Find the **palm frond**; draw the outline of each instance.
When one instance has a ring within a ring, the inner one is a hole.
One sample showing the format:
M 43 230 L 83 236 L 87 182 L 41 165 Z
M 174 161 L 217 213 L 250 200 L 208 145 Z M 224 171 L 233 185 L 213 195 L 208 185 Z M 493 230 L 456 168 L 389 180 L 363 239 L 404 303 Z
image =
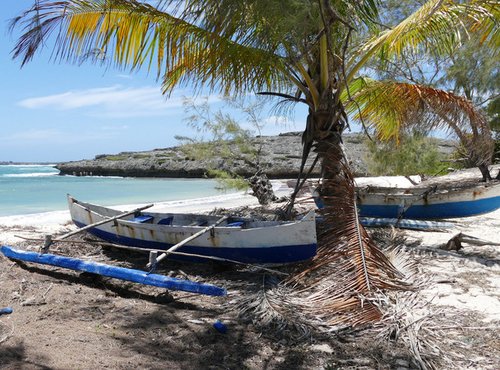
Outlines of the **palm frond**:
M 262 285 L 257 291 L 245 295 L 237 300 L 237 308 L 239 312 L 239 317 L 245 320 L 250 320 L 258 327 L 266 330 L 271 329 L 281 335 L 285 335 L 299 341 L 307 337 L 311 334 L 312 323 L 302 314 L 302 302 L 298 299 L 290 288 L 282 284 L 275 278 L 264 275 Z
M 500 5 L 498 0 L 477 0 L 472 2 L 481 6 L 487 10 L 491 15 L 491 17 L 483 18 L 479 18 L 472 22 L 471 30 L 474 32 L 478 32 L 481 36 L 481 40 L 483 43 L 487 43 L 493 48 L 498 49 L 500 46 L 500 29 L 499 25 L 500 21 Z
M 318 235 L 318 254 L 309 262 L 297 267 L 287 279 L 271 287 L 265 286 L 258 292 L 244 299 L 240 299 L 239 309 L 244 317 L 250 318 L 261 327 L 269 326 L 280 329 L 298 332 L 301 336 L 312 330 L 328 331 L 358 329 L 381 319 L 384 314 L 384 308 L 387 304 L 386 290 L 408 290 L 411 284 L 391 263 L 382 251 L 378 249 L 369 235 L 358 221 L 353 179 L 345 160 L 341 160 L 341 175 L 335 179 L 325 179 L 322 188 L 326 194 L 336 194 L 323 198 L 327 206 L 321 210 L 321 215 L 324 220 Z M 338 150 L 332 149 L 324 160 L 327 166 L 338 166 Z
M 170 92 L 175 85 L 190 82 L 196 87 L 206 86 L 224 93 L 231 91 L 245 92 L 260 89 L 287 91 L 287 85 L 285 81 L 286 71 L 280 57 L 252 46 L 240 44 L 218 34 L 175 17 L 148 4 L 132 0 L 98 0 L 94 1 L 72 0 L 54 2 L 46 0 L 40 0 L 38 4 L 13 22 L 21 23 L 24 31 L 14 51 L 14 58 L 21 58 L 23 64 L 32 59 L 36 52 L 51 35 L 57 36 L 54 48 L 54 54 L 56 59 L 78 62 L 82 56 L 99 49 L 103 53 L 110 64 L 133 70 L 146 66 L 163 79 L 164 92 Z
M 459 2 L 452 0 L 429 0 L 414 13 L 392 29 L 385 30 L 379 35 L 368 41 L 359 51 L 348 64 L 354 66 L 349 70 L 348 81 L 352 80 L 356 74 L 376 52 L 381 58 L 387 60 L 402 54 L 403 50 L 408 49 L 415 51 L 419 48 L 439 54 L 449 54 L 462 43 L 463 38 L 467 36 L 469 32 L 477 32 L 481 34 L 484 40 L 489 40 L 495 43 L 499 43 L 498 26 L 499 16 L 498 1 L 488 0 L 482 0 Z
M 388 81 L 378 81 L 366 79 L 355 84 L 352 95 L 353 101 L 347 103 L 347 109 L 355 118 L 360 119 L 375 130 L 377 137 L 381 140 L 399 140 L 399 135 L 405 128 L 414 127 L 430 130 L 440 128 L 456 135 L 468 150 L 473 162 L 477 165 L 483 163 L 490 164 L 493 148 L 493 143 L 487 119 L 470 101 L 465 98 L 452 93 L 426 86 Z
M 302 288 L 303 295 L 307 291 L 308 312 L 325 320 L 331 325 L 348 326 L 358 326 L 375 321 L 381 317 L 381 312 L 378 307 L 379 292 L 388 289 L 405 289 L 409 287 L 400 279 L 401 275 L 377 247 L 359 221 L 357 213 L 355 189 L 352 175 L 344 160 L 340 160 L 341 175 L 333 179 L 325 179 L 322 186 L 323 198 L 325 206 L 321 211 L 323 222 L 322 231 L 319 235 L 319 245 L 317 254 L 308 266 L 304 267 L 286 283 Z M 333 149 L 328 157 L 324 159 L 324 166 L 338 165 L 339 161 L 331 157 L 336 157 Z
M 350 102 L 346 102 L 349 113 L 356 114 L 355 118 L 363 118 L 379 133 L 379 137 L 384 140 L 397 138 L 398 133 L 405 127 L 418 126 L 427 129 L 433 129 L 437 128 L 453 130 L 449 125 L 449 121 L 453 121 L 462 130 L 472 131 L 474 127 L 479 130 L 487 130 L 488 126 L 484 116 L 475 108 L 474 104 L 465 98 L 446 91 L 427 86 L 391 81 L 378 81 L 367 78 L 357 79 L 357 83 L 351 86 L 351 93 L 353 100 L 357 102 L 357 106 Z M 362 109 L 356 113 L 357 107 Z

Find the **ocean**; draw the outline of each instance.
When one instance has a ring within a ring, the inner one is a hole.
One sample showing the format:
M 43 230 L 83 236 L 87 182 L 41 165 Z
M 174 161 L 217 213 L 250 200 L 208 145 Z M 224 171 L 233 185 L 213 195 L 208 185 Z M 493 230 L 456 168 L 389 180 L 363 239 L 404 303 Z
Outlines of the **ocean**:
M 106 177 L 90 177 L 60 176 L 58 170 L 51 166 L 45 165 L 0 165 L 0 216 L 17 215 L 63 210 L 67 209 L 66 194 L 70 194 L 80 200 L 109 206 L 126 204 L 149 203 L 187 199 L 191 199 L 224 194 L 216 188 L 217 181 L 209 179 L 169 179 Z

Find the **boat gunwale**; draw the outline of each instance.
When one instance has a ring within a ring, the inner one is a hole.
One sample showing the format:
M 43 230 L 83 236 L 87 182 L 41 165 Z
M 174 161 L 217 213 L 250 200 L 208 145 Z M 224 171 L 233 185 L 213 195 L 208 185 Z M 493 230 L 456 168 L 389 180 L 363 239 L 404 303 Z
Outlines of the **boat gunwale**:
M 500 181 L 495 181 L 488 183 L 483 183 L 465 184 L 464 186 L 448 187 L 443 187 L 438 185 L 421 187 L 390 187 L 366 186 L 355 189 L 358 196 L 369 195 L 379 195 L 405 197 L 417 197 L 424 196 L 427 192 L 429 197 L 440 195 L 445 195 L 456 194 L 480 191 L 489 193 L 491 192 L 498 191 L 500 196 Z
M 211 225 L 199 226 L 201 225 L 164 225 L 156 223 L 140 223 L 125 219 L 118 219 L 111 222 L 118 223 L 129 227 L 133 227 L 137 229 L 152 230 L 152 229 L 160 231 L 160 230 L 171 231 L 177 229 L 184 232 L 196 232 L 202 230 Z M 309 222 L 314 222 L 314 218 L 309 215 L 315 211 L 309 211 L 302 219 L 293 221 L 285 221 L 282 223 L 274 224 L 266 226 L 250 227 L 244 228 L 240 226 L 216 226 L 214 229 L 221 232 L 226 231 L 234 231 L 243 232 L 260 231 L 266 229 L 278 227 L 281 228 L 285 228 L 297 226 Z M 116 212 L 116 216 L 122 211 L 107 207 L 85 202 L 81 202 L 69 195 L 71 199 L 71 206 L 78 206 L 82 209 L 93 214 L 102 221 L 108 217 L 94 210 L 90 208 L 97 207 Z M 188 216 L 191 214 L 185 213 L 167 213 L 147 212 L 148 215 L 159 218 L 160 216 L 177 215 L 184 215 Z M 241 217 L 237 218 L 249 222 L 268 222 L 273 223 L 277 221 L 258 221 Z M 199 216 L 208 217 L 210 222 L 213 219 L 217 220 L 218 216 L 206 215 L 200 215 Z M 73 221 L 75 221 L 72 215 L 71 217 Z M 82 220 L 77 220 L 83 224 Z

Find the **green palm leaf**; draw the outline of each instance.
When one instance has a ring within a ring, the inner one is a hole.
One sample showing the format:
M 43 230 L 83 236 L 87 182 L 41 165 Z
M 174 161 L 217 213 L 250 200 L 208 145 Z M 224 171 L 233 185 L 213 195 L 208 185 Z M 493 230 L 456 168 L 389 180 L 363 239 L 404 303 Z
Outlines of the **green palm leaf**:
M 356 88 L 351 90 L 353 99 L 357 104 L 350 102 L 347 106 L 349 112 L 354 114 L 356 119 L 362 119 L 378 132 L 381 139 L 396 139 L 401 129 L 412 126 L 417 126 L 428 129 L 444 128 L 449 129 L 449 121 L 456 122 L 457 127 L 463 130 L 481 129 L 486 130 L 488 126 L 484 116 L 474 107 L 473 103 L 465 98 L 452 93 L 426 86 L 389 81 L 382 81 L 367 79 L 357 79 L 357 83 L 352 85 Z
M 493 143 L 487 119 L 470 101 L 465 98 L 452 93 L 426 86 L 388 81 L 379 81 L 367 79 L 357 79 L 352 90 L 352 101 L 348 102 L 347 109 L 353 115 L 375 130 L 378 138 L 382 140 L 399 140 L 399 135 L 405 128 L 416 127 L 430 130 L 440 128 L 455 134 L 470 153 L 471 159 L 477 165 L 490 163 L 493 149 Z
M 452 0 L 430 0 L 410 16 L 393 28 L 384 31 L 364 44 L 349 63 L 353 68 L 349 71 L 348 82 L 365 65 L 368 60 L 378 53 L 380 58 L 387 60 L 401 55 L 406 48 L 416 52 L 419 48 L 439 54 L 445 55 L 453 52 L 454 48 L 460 45 L 463 38 L 467 36 L 468 32 L 480 32 L 484 40 L 488 40 L 493 43 L 498 44 L 499 40 L 498 29 L 498 23 L 500 19 L 498 7 L 498 1 L 488 0 L 482 0 L 459 2 Z
M 82 1 L 74 0 L 60 2 L 40 1 L 36 9 L 32 9 L 22 16 L 18 21 L 23 21 L 27 31 L 22 37 L 14 51 L 14 57 L 22 57 L 23 64 L 30 60 L 42 44 L 51 34 L 56 33 L 55 57 L 73 62 L 80 62 L 82 57 L 98 53 L 106 58 L 108 63 L 134 70 L 145 66 L 156 71 L 158 77 L 163 76 L 164 91 L 169 93 L 177 84 L 189 81 L 196 86 L 208 85 L 212 88 L 226 93 L 252 91 L 260 89 L 275 90 L 287 90 L 286 68 L 280 57 L 257 48 L 239 44 L 228 38 L 220 37 L 212 32 L 184 21 L 149 5 L 130 0 L 110 0 Z

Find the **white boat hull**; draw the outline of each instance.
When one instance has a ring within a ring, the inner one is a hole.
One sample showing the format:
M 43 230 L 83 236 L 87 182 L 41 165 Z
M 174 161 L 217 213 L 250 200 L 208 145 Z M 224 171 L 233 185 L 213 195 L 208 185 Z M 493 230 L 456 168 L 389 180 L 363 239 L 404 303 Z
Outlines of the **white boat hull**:
M 387 188 L 376 188 L 358 189 L 358 203 L 360 216 L 367 217 L 397 218 L 402 217 L 409 219 L 436 219 L 466 217 L 473 216 L 494 211 L 500 208 L 500 183 L 478 184 L 472 186 L 449 188 L 418 187 L 405 189 Z
M 270 263 L 274 264 L 298 262 L 309 259 L 315 255 L 317 246 L 315 219 L 314 212 L 310 212 L 302 220 L 291 222 L 257 221 L 247 220 L 236 222 L 229 220 L 178 249 L 178 252 L 218 257 L 248 263 Z M 91 228 L 90 233 L 106 241 L 128 246 L 149 249 L 165 250 L 205 228 L 207 225 L 214 224 L 219 217 L 199 215 L 177 214 L 164 214 L 149 212 L 144 212 L 151 219 L 144 223 L 137 222 L 138 217 L 133 215 Z M 73 222 L 80 228 L 117 215 L 122 212 L 108 208 L 78 201 L 69 196 L 68 201 L 70 211 Z M 188 223 L 198 223 L 198 225 L 188 225 Z M 157 224 L 162 222 L 170 224 Z

